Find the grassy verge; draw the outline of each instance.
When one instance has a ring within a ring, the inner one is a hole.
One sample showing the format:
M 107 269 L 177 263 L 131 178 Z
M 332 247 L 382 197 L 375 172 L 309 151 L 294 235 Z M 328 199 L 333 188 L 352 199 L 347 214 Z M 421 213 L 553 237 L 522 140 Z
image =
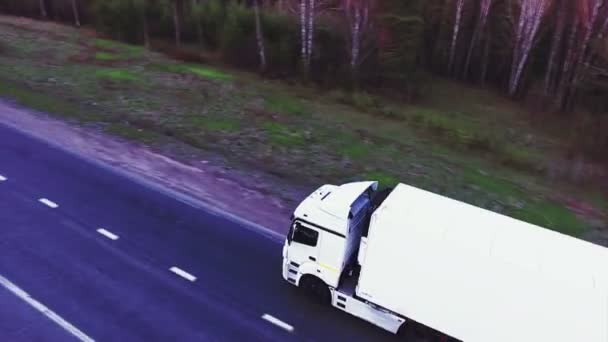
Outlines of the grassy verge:
M 181 63 L 136 46 L 93 38 L 85 31 L 66 28 L 51 35 L 2 23 L 8 18 L 0 18 L 0 96 L 14 99 L 27 106 L 82 122 L 97 122 L 109 133 L 147 144 L 164 144 L 164 137 L 170 137 L 196 147 L 217 152 L 236 162 L 244 163 L 296 182 L 313 185 L 362 179 L 376 179 L 389 186 L 401 181 L 572 235 L 581 235 L 589 225 L 554 198 L 565 192 L 577 200 L 591 202 L 606 212 L 605 199 L 601 194 L 588 194 L 583 191 L 571 192 L 569 186 L 548 182 L 542 174 L 543 167 L 562 149 L 558 139 L 539 131 L 528 124 L 519 107 L 490 92 L 466 88 L 451 82 L 435 79 L 430 97 L 415 105 L 397 103 L 365 94 L 350 94 L 339 91 L 328 93 L 305 87 L 291 86 L 275 81 L 261 80 L 257 76 L 211 66 Z

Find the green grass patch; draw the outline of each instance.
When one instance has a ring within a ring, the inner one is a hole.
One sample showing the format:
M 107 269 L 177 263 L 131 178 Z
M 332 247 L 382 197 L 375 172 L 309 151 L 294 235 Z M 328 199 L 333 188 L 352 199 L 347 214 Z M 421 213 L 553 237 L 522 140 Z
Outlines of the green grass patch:
M 110 49 L 114 49 L 118 48 L 121 44 L 120 43 L 115 41 L 98 38 L 96 39 L 95 40 L 95 46 L 99 48 Z
M 113 52 L 115 57 L 114 59 L 106 59 L 108 60 L 125 59 L 138 58 L 142 57 L 146 50 L 143 46 L 132 45 L 116 41 L 109 40 L 103 39 L 95 39 L 95 47 Z
M 376 109 L 377 107 L 375 98 L 367 93 L 363 92 L 358 92 L 360 93 L 355 93 L 351 94 L 351 101 L 353 106 L 358 109 L 362 111 L 371 111 Z
M 156 70 L 173 73 L 182 73 L 191 74 L 208 79 L 226 81 L 232 80 L 233 76 L 222 71 L 212 68 L 194 64 L 155 64 L 150 66 L 151 69 Z
M 219 70 L 211 68 L 201 66 L 197 65 L 186 65 L 186 68 L 189 72 L 202 77 L 210 79 L 227 81 L 232 79 L 232 76 Z
M 124 69 L 100 69 L 96 71 L 96 76 L 98 79 L 102 79 L 114 81 L 127 82 L 134 82 L 140 80 L 140 76 L 128 70 Z
M 586 225 L 571 211 L 562 205 L 554 202 L 544 201 L 527 203 L 524 208 L 520 209 L 512 210 L 510 214 L 515 218 L 556 231 L 569 235 L 577 237 L 582 235 L 585 231 Z
M 263 125 L 263 128 L 271 143 L 276 146 L 289 147 L 300 146 L 305 144 L 305 139 L 304 135 L 300 132 L 290 129 L 286 126 L 278 123 L 272 122 L 268 122 Z
M 600 192 L 595 191 L 586 195 L 586 197 L 591 204 L 596 208 L 602 211 L 607 212 L 608 212 L 608 197 Z
M 466 170 L 464 176 L 464 181 L 468 184 L 475 185 L 485 192 L 498 195 L 503 198 L 512 197 L 517 198 L 522 196 L 522 192 L 512 183 L 506 180 L 484 174 L 477 170 Z
M 106 132 L 126 138 L 132 140 L 141 142 L 145 144 L 150 144 L 154 142 L 158 139 L 158 135 L 152 132 L 143 129 L 139 129 L 125 124 L 113 123 L 105 128 Z
M 10 98 L 14 100 L 21 105 L 37 110 L 58 115 L 77 119 L 84 122 L 98 120 L 99 116 L 88 110 L 83 109 L 80 107 L 64 100 L 59 97 L 45 94 L 28 88 L 24 86 L 15 85 L 14 83 L 0 80 L 0 96 Z
M 498 158 L 503 164 L 520 170 L 533 171 L 542 168 L 543 161 L 546 157 L 528 147 L 508 145 L 503 147 L 498 151 Z
M 115 54 L 107 52 L 97 52 L 95 55 L 95 59 L 99 61 L 114 61 L 119 59 L 119 57 Z
M 469 147 L 469 148 L 484 151 L 491 151 L 496 144 L 495 139 L 486 131 L 480 127 L 479 123 L 473 120 L 468 116 L 464 114 L 455 112 L 446 112 L 434 109 L 418 107 L 413 107 L 402 113 L 392 113 L 393 116 L 407 119 L 412 126 L 425 130 L 435 136 L 441 138 L 446 143 Z
M 200 115 L 196 115 L 191 117 L 190 122 L 192 125 L 198 127 L 202 129 L 211 131 L 232 132 L 238 131 L 241 127 L 240 121 L 230 118 L 213 118 Z
M 343 156 L 350 158 L 352 160 L 360 160 L 370 155 L 374 146 L 370 144 L 363 143 L 360 139 L 358 139 L 353 135 L 346 133 L 336 133 L 328 132 L 325 139 L 330 139 L 328 142 L 332 144 L 337 152 Z M 377 145 L 375 148 L 379 148 Z
M 382 188 L 392 187 L 396 186 L 399 182 L 398 178 L 382 171 L 372 171 L 365 174 L 364 179 L 372 181 L 379 181 L 379 187 Z
M 414 114 L 421 117 L 425 126 L 430 129 L 440 129 L 444 130 L 448 133 L 452 133 L 456 137 L 462 142 L 465 142 L 472 138 L 478 130 L 478 127 L 470 122 L 465 121 L 467 120 L 462 117 L 464 116 L 457 113 L 449 113 L 426 109 L 418 109 Z
M 271 95 L 265 98 L 265 102 L 266 108 L 270 111 L 280 113 L 292 114 L 297 115 L 306 115 L 308 111 L 301 101 L 293 97 L 284 95 Z
M 354 160 L 362 159 L 369 155 L 371 151 L 371 147 L 363 143 L 359 142 L 354 142 L 350 144 L 345 145 L 340 148 L 340 153 L 349 157 Z
M 95 39 L 95 46 L 98 48 L 110 50 L 125 50 L 133 54 L 137 53 L 138 55 L 146 51 L 145 47 L 141 46 L 124 43 L 122 42 L 97 38 L 99 39 Z

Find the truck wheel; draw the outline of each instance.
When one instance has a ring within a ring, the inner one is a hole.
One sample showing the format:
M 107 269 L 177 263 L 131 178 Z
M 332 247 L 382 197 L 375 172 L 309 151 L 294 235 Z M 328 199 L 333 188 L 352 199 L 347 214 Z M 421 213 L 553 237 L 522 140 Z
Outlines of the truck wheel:
M 324 282 L 317 278 L 312 276 L 305 276 L 300 282 L 300 286 L 306 294 L 322 305 L 331 305 L 331 295 L 330 291 L 328 287 Z
M 416 327 L 415 327 L 410 324 L 406 324 L 409 322 L 406 322 L 401 325 L 397 333 L 397 336 L 401 342 L 420 342 L 425 340 L 420 339 L 419 335 L 416 331 Z
M 401 341 L 408 342 L 435 342 L 433 338 L 430 338 L 424 326 L 412 320 L 408 320 L 400 326 L 397 335 Z

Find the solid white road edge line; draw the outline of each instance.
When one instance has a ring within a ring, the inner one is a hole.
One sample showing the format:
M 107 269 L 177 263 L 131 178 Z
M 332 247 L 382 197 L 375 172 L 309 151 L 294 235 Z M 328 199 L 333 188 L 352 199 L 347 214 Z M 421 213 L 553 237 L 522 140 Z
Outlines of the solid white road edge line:
M 100 228 L 96 230 L 98 233 L 112 240 L 116 240 L 119 239 L 119 236 L 103 228 Z
M 196 281 L 197 277 L 196 277 L 189 273 L 175 266 L 170 268 L 170 271 L 192 282 Z
M 33 298 L 26 292 L 11 282 L 7 279 L 0 275 L 0 285 L 1 285 L 8 290 L 54 322 L 81 341 L 86 342 L 94 342 L 94 339 L 93 339 L 68 322 L 44 305 Z
M 0 182 L 6 181 L 8 179 L 2 175 L 0 175 Z
M 46 205 L 47 206 L 54 209 L 58 207 L 59 205 L 45 198 L 41 198 L 40 200 L 39 198 L 39 202 Z
M 295 329 L 290 325 L 284 322 L 277 318 L 273 317 L 273 316 L 268 314 L 264 314 L 261 318 L 283 329 L 289 332 L 291 332 Z

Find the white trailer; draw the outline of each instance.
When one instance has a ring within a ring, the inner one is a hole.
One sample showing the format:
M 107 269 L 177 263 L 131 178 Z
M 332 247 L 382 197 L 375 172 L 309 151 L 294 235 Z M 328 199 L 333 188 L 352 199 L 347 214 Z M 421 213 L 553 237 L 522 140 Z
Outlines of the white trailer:
M 608 342 L 608 249 L 505 216 L 403 184 L 399 185 L 389 193 L 377 193 L 377 182 L 358 182 L 340 186 L 324 185 L 302 202 L 294 212 L 292 225 L 283 250 L 283 278 L 317 299 L 390 331 L 410 337 L 414 335 L 426 340 L 456 340 L 469 342 L 562 341 Z

